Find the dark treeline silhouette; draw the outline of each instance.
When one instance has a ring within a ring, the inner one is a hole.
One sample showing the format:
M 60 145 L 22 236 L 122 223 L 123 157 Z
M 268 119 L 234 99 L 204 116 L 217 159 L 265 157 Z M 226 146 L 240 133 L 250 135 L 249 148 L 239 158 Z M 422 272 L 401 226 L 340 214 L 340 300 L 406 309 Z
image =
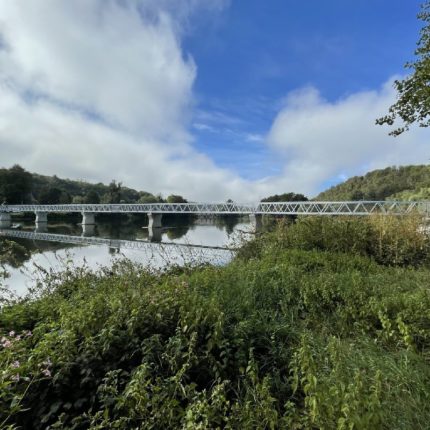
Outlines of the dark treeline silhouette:
M 159 202 L 180 203 L 188 202 L 181 196 L 172 194 L 165 199 L 159 194 L 155 195 L 146 191 L 139 191 L 125 186 L 113 179 L 109 185 L 101 183 L 94 184 L 79 180 L 62 179 L 55 176 L 46 176 L 28 172 L 19 165 L 14 165 L 12 168 L 0 168 L 0 203 L 15 204 L 57 204 L 84 203 L 88 204 L 109 203 L 155 203 Z
M 297 194 L 293 192 L 288 192 L 290 193 L 284 193 L 279 195 L 277 194 L 267 197 L 262 199 L 261 202 L 280 202 L 301 201 L 308 201 L 308 198 L 302 194 Z

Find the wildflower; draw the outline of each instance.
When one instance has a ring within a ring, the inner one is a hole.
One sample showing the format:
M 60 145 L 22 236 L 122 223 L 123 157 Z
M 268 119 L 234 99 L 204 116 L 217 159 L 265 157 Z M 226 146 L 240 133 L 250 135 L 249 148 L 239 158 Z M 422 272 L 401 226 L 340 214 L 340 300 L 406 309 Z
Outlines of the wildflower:
M 20 367 L 20 362 L 17 360 L 15 360 L 11 365 L 12 368 L 16 368 Z
M 44 369 L 43 371 L 42 369 L 42 374 L 47 377 L 50 377 L 51 375 L 51 373 L 49 369 Z
M 32 332 L 28 330 L 27 330 L 23 332 L 24 336 L 26 337 L 30 337 L 32 336 Z
M 17 374 L 13 375 L 11 379 L 16 382 L 18 382 L 20 380 L 20 376 L 17 372 Z
M 10 337 L 14 337 L 15 335 L 15 331 L 10 331 L 9 334 Z
M 3 348 L 7 348 L 11 347 L 12 343 L 11 341 L 4 337 L 2 337 L 1 342 L 0 340 L 1 344 L 1 345 Z
M 49 357 L 43 362 L 42 363 L 43 365 L 47 367 L 49 367 L 53 364 L 52 363 Z

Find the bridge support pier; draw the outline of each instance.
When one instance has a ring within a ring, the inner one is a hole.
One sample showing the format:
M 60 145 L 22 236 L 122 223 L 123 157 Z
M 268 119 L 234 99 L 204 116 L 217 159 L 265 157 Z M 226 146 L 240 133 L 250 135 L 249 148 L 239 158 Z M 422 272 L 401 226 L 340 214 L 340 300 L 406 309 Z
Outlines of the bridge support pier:
M 148 227 L 148 238 L 150 242 L 161 242 L 162 238 L 162 229 L 159 227 Z
M 91 237 L 95 235 L 95 225 L 93 224 L 82 224 L 82 237 Z
M 36 225 L 49 222 L 48 221 L 47 218 L 47 212 L 40 212 L 36 211 L 35 213 L 36 217 L 35 221 Z
M 82 226 L 86 226 L 95 225 L 95 214 L 91 212 L 82 212 Z
M 250 214 L 249 216 L 251 225 L 254 232 L 259 232 L 261 231 L 263 227 L 262 216 L 261 214 Z
M 162 217 L 162 213 L 155 213 L 149 212 L 148 214 L 149 224 L 148 222 L 148 227 L 149 229 L 154 228 L 161 228 L 162 226 L 162 221 L 161 223 Z
M 37 233 L 46 233 L 48 231 L 47 227 L 47 223 L 45 222 L 41 222 L 43 223 L 36 223 L 35 229 L 34 232 Z
M 0 213 L 0 228 L 10 228 L 11 226 L 11 217 L 9 213 Z

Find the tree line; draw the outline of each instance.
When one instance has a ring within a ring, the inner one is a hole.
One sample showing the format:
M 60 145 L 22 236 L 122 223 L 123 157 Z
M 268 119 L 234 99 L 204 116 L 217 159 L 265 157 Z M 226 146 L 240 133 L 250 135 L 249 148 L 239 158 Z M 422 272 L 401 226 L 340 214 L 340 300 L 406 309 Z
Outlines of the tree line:
M 428 199 L 430 196 L 430 166 L 422 165 L 410 166 L 389 167 L 372 171 L 363 176 L 355 176 L 340 184 L 332 187 L 318 195 L 315 199 L 318 200 L 337 201 L 360 200 L 417 200 Z
M 108 204 L 119 203 L 156 203 L 160 202 L 177 203 L 184 203 L 188 201 L 181 196 L 173 194 L 164 199 L 161 194 L 155 195 L 146 191 L 139 191 L 125 186 L 120 182 L 112 180 L 108 186 L 102 183 L 92 184 L 87 182 L 59 178 L 55 176 L 46 176 L 28 172 L 18 164 L 8 168 L 0 168 L 0 202 L 6 204 L 95 204 L 104 203 Z

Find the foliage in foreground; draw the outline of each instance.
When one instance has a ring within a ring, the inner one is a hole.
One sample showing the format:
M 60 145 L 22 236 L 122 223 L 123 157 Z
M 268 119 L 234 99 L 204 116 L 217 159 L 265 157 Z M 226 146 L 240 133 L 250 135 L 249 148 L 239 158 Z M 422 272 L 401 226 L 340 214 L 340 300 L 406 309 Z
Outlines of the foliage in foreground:
M 334 220 L 319 221 L 315 218 L 278 231 L 278 241 L 269 235 L 255 240 L 229 266 L 175 269 L 163 274 L 154 274 L 126 262 L 96 273 L 85 270 L 70 270 L 47 279 L 41 299 L 19 303 L 1 310 L 0 323 L 3 331 L 0 343 L 0 423 L 20 428 L 106 429 L 177 429 L 269 429 L 282 428 L 305 429 L 426 429 L 430 420 L 430 313 L 429 270 L 424 266 L 410 267 L 410 257 L 383 265 L 368 257 L 360 255 L 369 243 L 369 231 L 363 229 L 362 221 Z M 345 223 L 336 238 L 332 236 L 333 222 Z M 325 242 L 311 242 L 314 237 L 326 237 Z

